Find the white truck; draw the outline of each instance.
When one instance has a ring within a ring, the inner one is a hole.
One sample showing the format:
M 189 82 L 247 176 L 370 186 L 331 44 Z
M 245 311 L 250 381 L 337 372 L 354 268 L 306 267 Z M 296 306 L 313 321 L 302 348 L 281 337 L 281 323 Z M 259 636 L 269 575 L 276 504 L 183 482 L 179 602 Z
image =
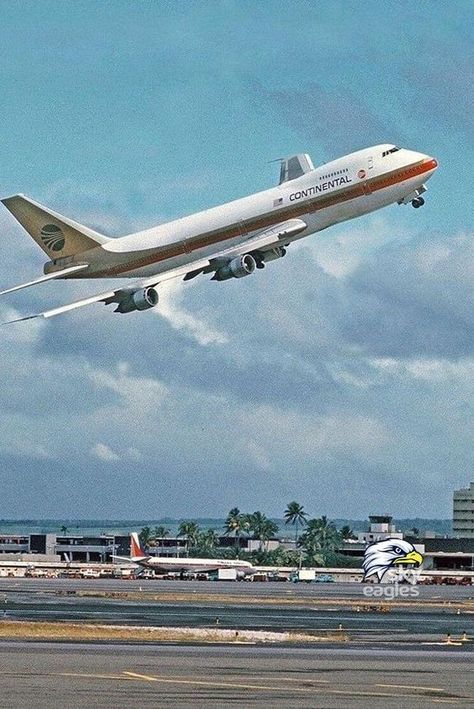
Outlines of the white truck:
M 314 569 L 301 568 L 294 573 L 290 579 L 294 582 L 307 582 L 307 583 L 315 581 L 316 573 Z
M 219 568 L 217 571 L 217 581 L 237 581 L 237 569 L 233 568 Z

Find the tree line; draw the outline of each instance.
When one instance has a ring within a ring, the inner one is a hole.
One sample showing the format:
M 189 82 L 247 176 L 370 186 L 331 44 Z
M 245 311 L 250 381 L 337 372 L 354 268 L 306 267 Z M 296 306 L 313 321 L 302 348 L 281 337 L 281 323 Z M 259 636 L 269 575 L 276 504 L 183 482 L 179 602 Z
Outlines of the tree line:
M 286 506 L 283 517 L 285 525 L 294 529 L 295 549 L 287 549 L 281 544 L 275 549 L 269 549 L 269 542 L 280 530 L 279 525 L 260 511 L 250 513 L 242 512 L 236 507 L 232 508 L 227 515 L 223 533 L 234 538 L 234 544 L 227 549 L 218 548 L 220 535 L 216 529 L 203 529 L 194 521 L 184 520 L 179 524 L 177 536 L 184 540 L 184 556 L 213 558 L 220 557 L 247 560 L 253 563 L 280 566 L 359 566 L 361 561 L 337 552 L 345 540 L 356 538 L 349 526 L 345 525 L 339 529 L 325 516 L 311 519 L 300 503 L 293 501 Z M 159 554 L 164 553 L 163 541 L 170 536 L 170 530 L 161 524 L 153 528 L 145 526 L 139 534 L 142 545 L 146 548 L 155 547 Z M 259 541 L 256 549 L 250 553 L 241 548 L 243 539 L 251 539 Z

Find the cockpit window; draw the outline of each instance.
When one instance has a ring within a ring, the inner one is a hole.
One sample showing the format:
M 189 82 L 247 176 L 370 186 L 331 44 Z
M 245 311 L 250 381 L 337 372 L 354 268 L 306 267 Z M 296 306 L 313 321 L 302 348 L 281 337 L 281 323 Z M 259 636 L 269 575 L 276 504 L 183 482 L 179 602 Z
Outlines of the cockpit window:
M 390 149 L 385 151 L 382 153 L 382 157 L 384 157 L 392 153 L 394 153 L 400 150 L 400 148 L 395 146 L 394 147 Z

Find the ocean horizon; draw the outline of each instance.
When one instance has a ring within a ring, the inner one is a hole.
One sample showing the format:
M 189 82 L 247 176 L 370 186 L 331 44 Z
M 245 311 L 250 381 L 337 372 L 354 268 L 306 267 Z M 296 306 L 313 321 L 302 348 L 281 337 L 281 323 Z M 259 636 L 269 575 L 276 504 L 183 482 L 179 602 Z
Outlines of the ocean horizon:
M 104 534 L 123 535 L 135 531 L 139 531 L 144 527 L 165 526 L 169 531 L 171 536 L 177 534 L 179 525 L 183 520 L 196 522 L 202 530 L 213 529 L 219 532 L 223 532 L 225 527 L 225 517 L 214 518 L 182 516 L 184 517 L 162 517 L 155 519 L 44 519 L 0 519 L 0 534 L 10 534 L 15 535 L 41 533 L 62 533 L 62 528 L 67 527 L 67 533 L 71 535 L 95 535 Z M 451 533 L 452 527 L 452 520 L 439 518 L 406 518 L 400 519 L 394 518 L 394 523 L 397 529 L 404 531 L 414 528 L 433 531 L 438 534 L 447 535 Z M 366 531 L 368 527 L 368 520 L 336 518 L 331 520 L 339 528 L 347 524 L 355 531 Z M 279 535 L 286 529 L 291 535 L 292 525 L 286 525 L 283 518 L 270 518 L 279 525 Z

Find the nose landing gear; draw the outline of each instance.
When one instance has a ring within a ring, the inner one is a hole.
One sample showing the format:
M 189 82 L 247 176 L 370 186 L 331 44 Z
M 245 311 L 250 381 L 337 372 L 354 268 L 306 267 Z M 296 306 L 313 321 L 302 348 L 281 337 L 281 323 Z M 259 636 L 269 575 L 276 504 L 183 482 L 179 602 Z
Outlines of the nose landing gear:
M 422 185 L 417 188 L 398 201 L 398 204 L 402 204 L 406 205 L 411 203 L 414 208 L 418 208 L 424 205 L 425 200 L 420 196 L 427 191 L 426 185 Z

